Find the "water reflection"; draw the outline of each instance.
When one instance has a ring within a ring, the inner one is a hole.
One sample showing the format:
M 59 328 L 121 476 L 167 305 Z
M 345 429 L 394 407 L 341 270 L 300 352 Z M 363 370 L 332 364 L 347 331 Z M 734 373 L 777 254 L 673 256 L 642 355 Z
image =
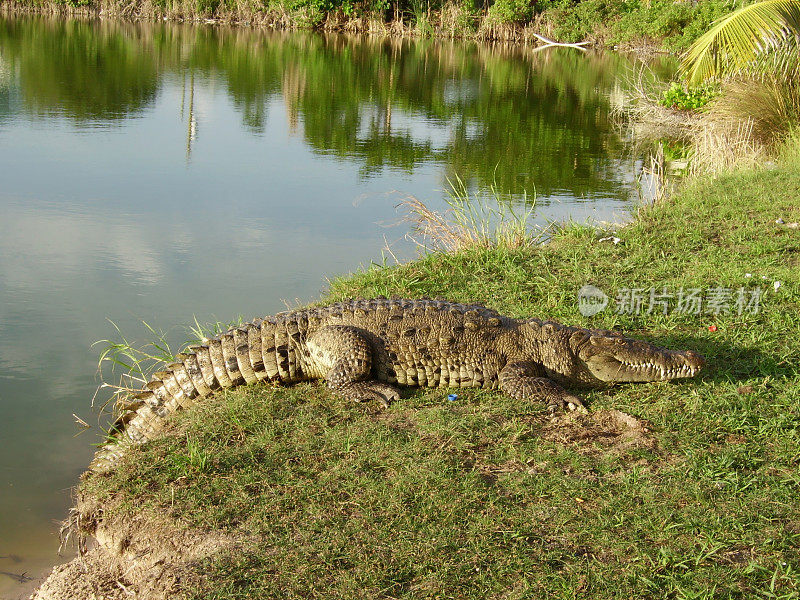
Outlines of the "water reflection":
M 2 20 L 0 24 L 1 51 L 5 59 L 18 74 L 18 83 L 27 111 L 35 115 L 64 114 L 79 123 L 90 123 L 94 121 L 111 122 L 141 111 L 154 100 L 159 84 L 159 62 L 147 53 L 141 39 L 141 29 L 108 26 L 101 29 L 100 34 L 93 23 L 78 21 L 24 21 Z
M 179 80 L 182 86 L 181 111 L 187 115 L 187 156 L 201 126 L 192 108 L 195 77 L 222 83 L 249 132 L 264 135 L 270 106 L 280 102 L 291 132 L 321 154 L 358 161 L 362 177 L 377 176 L 387 167 L 411 173 L 416 166 L 429 161 L 447 165 L 449 171 L 470 176 L 478 187 L 494 186 L 506 197 L 535 191 L 543 202 L 552 194 L 580 198 L 627 197 L 631 182 L 619 179 L 613 159 L 622 160 L 625 150 L 609 121 L 609 94 L 627 63 L 615 54 L 582 54 L 568 49 L 536 53 L 529 49 L 447 42 L 418 42 L 392 39 L 304 36 L 213 28 L 197 29 L 127 24 L 26 20 L 0 22 L 0 47 L 6 80 L 13 74 L 28 115 L 64 115 L 81 126 L 112 123 L 141 114 L 153 105 L 166 80 Z M 11 112 L 8 85 L 1 88 L 0 112 Z

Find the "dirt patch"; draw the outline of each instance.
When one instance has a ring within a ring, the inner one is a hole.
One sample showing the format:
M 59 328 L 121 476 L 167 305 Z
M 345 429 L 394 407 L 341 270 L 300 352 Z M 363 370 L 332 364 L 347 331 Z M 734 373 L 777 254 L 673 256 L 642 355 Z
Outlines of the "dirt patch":
M 714 557 L 714 560 L 720 563 L 739 566 L 749 564 L 755 557 L 753 547 L 735 547 L 721 552 Z
M 557 417 L 543 428 L 542 437 L 550 441 L 569 446 L 579 453 L 590 455 L 607 454 L 620 456 L 638 449 L 657 450 L 657 442 L 648 423 L 626 413 L 616 410 L 595 410 L 585 414 L 572 413 Z
M 75 515 L 80 515 L 82 532 L 94 538 L 95 542 L 85 554 L 66 564 L 55 567 L 48 578 L 31 596 L 31 600 L 129 600 L 134 597 L 158 600 L 178 597 L 182 592 L 200 581 L 199 565 L 202 560 L 219 552 L 245 546 L 244 537 L 181 528 L 167 517 L 144 513 L 129 517 L 106 517 L 107 512 L 84 497 L 79 500 Z

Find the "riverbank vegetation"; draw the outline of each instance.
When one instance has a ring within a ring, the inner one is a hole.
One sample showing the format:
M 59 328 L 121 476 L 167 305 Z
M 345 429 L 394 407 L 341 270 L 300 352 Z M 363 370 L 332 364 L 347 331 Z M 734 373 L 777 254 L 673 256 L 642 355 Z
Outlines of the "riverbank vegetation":
M 117 0 L 3 0 L 0 6 L 8 10 L 59 13 L 103 14 L 131 18 L 186 20 L 206 20 L 284 28 L 308 28 L 388 35 L 434 36 L 525 41 L 535 42 L 534 33 L 540 33 L 562 41 L 590 40 L 605 46 L 621 45 L 634 47 L 649 46 L 683 49 L 709 28 L 711 23 L 737 6 L 736 0 L 706 0 L 699 2 L 659 0 L 436 0 L 425 2 L 418 0 L 136 0 L 132 2 Z
M 315 382 L 284 389 L 253 387 L 222 395 L 177 417 L 169 436 L 130 451 L 111 476 L 85 478 L 80 489 L 85 530 L 136 521 L 139 534 L 167 518 L 177 530 L 225 542 L 199 562 L 183 566 L 180 585 L 170 578 L 171 590 L 196 598 L 324 597 L 328 598 L 553 597 L 794 598 L 800 591 L 800 522 L 798 460 L 800 421 L 798 220 L 800 148 L 796 141 L 784 144 L 779 166 L 696 179 L 671 199 L 640 209 L 634 223 L 614 232 L 620 243 L 601 241 L 605 234 L 579 225 L 554 230 L 551 242 L 541 247 L 499 244 L 429 254 L 409 264 L 373 268 L 335 281 L 324 300 L 384 294 L 484 302 L 508 314 L 546 316 L 574 324 L 621 329 L 671 347 L 693 348 L 706 356 L 710 367 L 697 380 L 628 386 L 586 392 L 589 415 L 548 417 L 543 406 L 519 404 L 495 392 L 460 390 L 452 403 L 441 390 L 407 390 L 391 408 L 344 404 Z M 576 290 L 588 282 L 609 294 L 610 306 L 594 317 L 583 317 L 577 310 Z M 677 309 L 677 291 L 699 290 L 705 302 L 696 311 Z M 624 310 L 625 290 L 645 291 L 640 308 Z M 666 310 L 648 310 L 651 288 L 667 300 Z M 118 581 L 128 588 L 142 574 L 133 569 Z M 114 543 L 124 555 L 124 535 Z
M 733 12 L 697 40 L 685 54 L 681 66 L 681 74 L 690 86 L 712 81 L 722 81 L 720 97 L 713 104 L 711 112 L 733 121 L 750 121 L 757 140 L 768 146 L 778 144 L 794 129 L 800 125 L 800 2 L 796 0 L 759 0 Z
M 667 89 L 659 90 L 653 79 L 640 78 L 636 98 L 630 111 L 633 125 L 650 129 L 650 135 L 666 135 L 673 138 L 683 137 L 694 155 L 694 168 L 701 171 L 728 169 L 736 165 L 757 163 L 776 155 L 784 142 L 800 125 L 800 3 L 796 0 L 759 0 L 737 9 L 715 23 L 713 27 L 697 39 L 683 55 L 677 79 Z

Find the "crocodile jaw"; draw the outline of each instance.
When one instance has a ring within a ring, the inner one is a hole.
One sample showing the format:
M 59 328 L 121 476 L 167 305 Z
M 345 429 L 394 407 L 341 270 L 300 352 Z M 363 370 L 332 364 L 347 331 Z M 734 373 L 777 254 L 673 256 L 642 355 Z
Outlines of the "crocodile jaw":
M 628 382 L 650 382 L 693 377 L 699 373 L 705 364 L 704 358 L 692 350 L 678 351 L 667 350 L 642 341 L 616 336 L 596 336 L 592 335 L 579 355 L 588 370 L 595 379 L 605 383 Z

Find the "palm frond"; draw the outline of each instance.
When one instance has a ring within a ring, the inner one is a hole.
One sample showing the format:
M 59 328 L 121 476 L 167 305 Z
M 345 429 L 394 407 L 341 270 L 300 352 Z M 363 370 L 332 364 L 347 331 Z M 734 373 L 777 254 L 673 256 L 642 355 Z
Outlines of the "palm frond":
M 760 55 L 753 63 L 751 71 L 753 76 L 765 79 L 771 79 L 775 78 L 782 79 L 787 81 L 800 78 L 800 37 L 788 37 L 785 42 L 773 51 Z
M 797 40 L 800 36 L 800 0 L 761 0 L 737 10 L 722 19 L 692 45 L 682 58 L 681 71 L 690 85 L 695 85 L 706 79 L 738 73 L 753 67 L 767 55 L 784 49 L 787 45 L 796 50 Z M 784 54 L 787 59 L 784 68 L 792 67 L 791 55 Z

